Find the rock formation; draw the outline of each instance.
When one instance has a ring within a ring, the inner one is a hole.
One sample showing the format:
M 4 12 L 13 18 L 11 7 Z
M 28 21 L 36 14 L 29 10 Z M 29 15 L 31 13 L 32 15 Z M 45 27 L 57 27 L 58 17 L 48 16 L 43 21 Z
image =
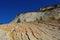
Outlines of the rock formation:
M 32 22 L 32 21 L 41 21 L 42 20 L 42 21 L 47 21 L 47 20 L 60 20 L 60 8 L 59 8 L 59 5 L 51 6 L 51 7 L 50 6 L 45 8 L 41 8 L 42 11 L 44 11 L 44 12 L 27 12 L 27 13 L 23 13 L 18 16 L 11 23 L 17 23 L 17 22 Z M 43 10 L 43 9 L 45 9 Z M 50 10 L 51 9 L 51 10 Z M 45 10 L 45 11 L 44 10 Z M 20 21 L 19 20 L 20 20 Z
M 60 40 L 60 5 L 56 5 L 54 6 L 50 6 L 45 8 L 41 8 L 40 11 L 41 12 L 30 12 L 22 14 L 21 13 L 18 17 L 17 15 L 16 17 L 13 21 L 8 24 L 4 24 L 0 25 L 0 40 Z M 43 11 L 43 9 L 44 9 L 44 10 Z

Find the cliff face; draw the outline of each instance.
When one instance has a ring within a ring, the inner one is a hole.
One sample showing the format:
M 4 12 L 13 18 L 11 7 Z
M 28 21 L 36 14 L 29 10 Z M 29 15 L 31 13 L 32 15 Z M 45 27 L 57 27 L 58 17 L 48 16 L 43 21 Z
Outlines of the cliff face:
M 28 12 L 28 13 L 23 13 L 16 17 L 11 23 L 19 23 L 19 22 L 33 22 L 34 21 L 60 20 L 60 8 L 59 8 L 59 5 L 51 6 L 45 8 L 42 8 L 40 9 L 40 12 Z M 43 9 L 45 9 L 43 10 Z M 45 11 L 44 11 L 45 10 Z
M 50 7 L 46 7 L 46 11 L 45 8 L 41 9 L 43 11 L 38 12 L 30 12 L 22 14 L 16 17 L 12 22 L 8 24 L 4 24 L 0 25 L 0 40 L 60 40 L 60 10 L 59 5 L 55 6 L 51 7 L 53 6 Z M 43 10 L 43 9 L 44 9 L 45 10 Z

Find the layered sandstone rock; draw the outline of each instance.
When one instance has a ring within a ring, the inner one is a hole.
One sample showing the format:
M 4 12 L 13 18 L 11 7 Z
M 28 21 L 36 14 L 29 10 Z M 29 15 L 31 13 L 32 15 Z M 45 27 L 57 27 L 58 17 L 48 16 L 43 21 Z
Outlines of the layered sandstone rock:
M 16 25 L 10 24 L 0 25 L 0 40 L 41 40 L 40 37 L 41 34 L 40 33 L 38 28 L 40 28 L 38 26 L 33 24 L 27 23 L 20 23 Z
M 37 24 L 31 23 L 18 23 L 17 25 L 13 24 L 10 24 L 0 25 L 0 40 L 60 40 L 60 27 L 58 26 L 56 26 L 48 24 L 41 23 Z
M 49 10 L 44 10 L 46 11 L 42 10 L 43 11 L 45 12 L 31 12 L 22 14 L 16 17 L 12 22 L 8 24 L 4 24 L 0 25 L 0 40 L 60 40 L 60 11 L 59 4 L 58 6 L 54 6 L 54 8 L 52 7 L 51 7 L 46 8 Z M 50 10 L 52 8 L 54 9 Z

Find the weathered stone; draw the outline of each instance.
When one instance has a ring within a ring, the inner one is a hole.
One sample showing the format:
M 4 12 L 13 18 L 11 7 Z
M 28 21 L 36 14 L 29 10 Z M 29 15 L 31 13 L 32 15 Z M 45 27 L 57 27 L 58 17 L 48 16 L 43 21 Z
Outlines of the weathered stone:
M 45 20 L 43 21 L 55 20 L 59 20 L 60 18 L 60 8 L 56 8 L 54 9 L 49 11 L 41 12 L 32 12 L 24 13 L 23 15 L 23 13 L 16 17 L 11 23 L 17 23 L 17 21 L 20 20 L 20 22 L 18 22 L 18 23 L 23 22 L 31 22 L 36 21 L 40 21 Z

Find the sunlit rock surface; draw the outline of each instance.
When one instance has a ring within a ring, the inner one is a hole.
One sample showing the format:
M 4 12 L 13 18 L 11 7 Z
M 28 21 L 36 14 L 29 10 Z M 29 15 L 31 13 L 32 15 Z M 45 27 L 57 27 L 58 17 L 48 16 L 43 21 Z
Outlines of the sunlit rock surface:
M 27 12 L 27 13 L 23 13 L 16 17 L 11 23 L 20 23 L 20 22 L 32 22 L 32 21 L 42 21 L 43 19 L 44 21 L 48 21 L 48 20 L 60 20 L 60 8 L 59 5 L 55 5 L 56 6 L 46 7 L 46 9 L 43 8 L 42 9 L 44 9 L 44 10 L 41 10 L 45 12 Z M 53 7 L 55 7 L 53 8 Z M 44 10 L 45 10 L 45 11 Z
M 32 23 L 20 23 L 16 24 L 8 24 L 0 25 L 0 40 L 60 40 L 60 27 L 58 26 L 53 25 L 45 23 L 40 23 L 38 24 L 34 23 L 36 24 Z
M 60 5 L 51 6 L 51 7 L 49 6 L 49 7 L 47 7 L 45 9 L 44 8 L 40 9 L 41 11 L 40 12 L 27 12 L 28 13 L 20 14 L 20 15 L 16 16 L 16 18 L 8 24 L 2 24 L 2 25 L 0 25 L 0 40 L 60 40 Z M 43 9 L 44 9 L 44 10 Z

